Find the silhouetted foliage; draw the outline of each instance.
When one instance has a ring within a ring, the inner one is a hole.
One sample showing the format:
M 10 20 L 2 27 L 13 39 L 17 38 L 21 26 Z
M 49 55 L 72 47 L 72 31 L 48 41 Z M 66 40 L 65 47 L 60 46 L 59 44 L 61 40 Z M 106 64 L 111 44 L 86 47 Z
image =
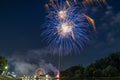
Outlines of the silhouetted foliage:
M 95 63 L 91 64 L 85 68 L 84 67 L 80 65 L 81 66 L 75 66 L 70 68 L 66 70 L 61 72 L 62 75 L 64 75 L 64 77 L 116 77 L 120 76 L 120 52 L 116 53 L 114 53 L 107 57 L 96 61 Z
M 66 70 L 61 72 L 61 76 L 66 77 L 83 77 L 84 69 L 85 68 L 81 65 L 77 65 L 79 66 L 74 66 Z
M 8 65 L 7 59 L 1 56 L 0 57 L 0 73 L 1 75 L 2 71 L 5 71 L 5 66 L 9 66 Z

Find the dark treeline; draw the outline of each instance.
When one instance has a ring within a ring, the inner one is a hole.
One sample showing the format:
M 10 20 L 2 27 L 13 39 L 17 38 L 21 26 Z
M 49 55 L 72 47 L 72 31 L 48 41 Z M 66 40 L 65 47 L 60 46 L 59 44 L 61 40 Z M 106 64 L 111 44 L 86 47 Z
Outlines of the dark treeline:
M 70 68 L 65 70 L 66 71 L 61 71 L 61 76 L 64 77 L 116 77 L 120 76 L 120 52 L 112 54 L 111 55 L 105 58 L 103 58 L 99 60 L 94 63 L 93 63 L 86 67 L 86 68 L 81 65 L 74 66 Z

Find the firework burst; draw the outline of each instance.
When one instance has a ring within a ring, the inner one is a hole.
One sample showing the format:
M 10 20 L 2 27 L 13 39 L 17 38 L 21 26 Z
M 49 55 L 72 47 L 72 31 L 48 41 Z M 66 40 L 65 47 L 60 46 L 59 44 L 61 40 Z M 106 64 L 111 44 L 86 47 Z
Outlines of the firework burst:
M 90 35 L 92 32 L 96 30 L 94 22 L 94 20 L 87 15 L 85 13 L 84 9 L 82 7 L 78 6 L 77 1 L 75 0 L 68 1 L 68 0 L 50 0 L 50 3 L 45 5 L 45 6 L 47 9 L 47 14 L 48 14 L 46 18 L 47 18 L 45 26 L 43 26 L 43 30 L 42 34 L 44 37 L 44 39 L 47 43 L 51 51 L 52 49 L 53 53 L 61 53 L 68 54 L 72 52 L 73 51 L 77 51 L 83 49 L 84 45 L 89 41 L 91 36 Z

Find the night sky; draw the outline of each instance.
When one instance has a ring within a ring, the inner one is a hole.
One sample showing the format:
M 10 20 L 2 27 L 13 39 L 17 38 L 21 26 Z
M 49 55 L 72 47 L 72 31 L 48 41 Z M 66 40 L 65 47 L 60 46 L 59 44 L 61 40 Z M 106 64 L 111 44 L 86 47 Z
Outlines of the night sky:
M 43 0 L 0 0 L 0 55 L 5 56 L 9 61 L 10 65 L 11 65 L 15 67 L 21 64 L 25 64 L 26 68 L 32 69 L 35 65 L 37 68 L 40 64 L 47 63 L 51 64 L 57 67 L 58 61 L 57 63 L 58 57 L 59 56 L 47 54 L 47 53 L 51 53 L 46 49 L 46 44 L 41 41 L 40 32 L 41 34 L 40 28 L 45 21 L 45 17 L 46 15 L 44 5 L 47 1 Z M 95 36 L 92 41 L 89 42 L 84 48 L 81 52 L 81 54 L 71 53 L 73 54 L 67 55 L 62 57 L 62 64 L 61 69 L 65 69 L 69 67 L 74 65 L 81 64 L 85 66 L 89 65 L 89 64 L 94 62 L 99 59 L 109 55 L 111 53 L 117 52 L 120 51 L 120 4 L 120 0 L 107 0 L 109 7 L 105 6 L 105 5 L 97 7 L 95 6 L 89 8 L 89 13 L 88 13 L 95 21 L 96 26 L 97 30 L 95 34 Z M 33 66 L 31 67 L 28 66 Z

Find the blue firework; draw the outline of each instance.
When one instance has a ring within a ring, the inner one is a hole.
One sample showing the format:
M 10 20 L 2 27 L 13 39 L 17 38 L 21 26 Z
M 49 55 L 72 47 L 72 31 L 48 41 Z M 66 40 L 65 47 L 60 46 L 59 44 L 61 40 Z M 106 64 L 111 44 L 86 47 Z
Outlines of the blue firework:
M 44 35 L 44 39 L 48 45 L 49 49 L 52 50 L 53 53 L 59 53 L 68 54 L 74 51 L 81 51 L 82 48 L 83 50 L 84 45 L 89 41 L 92 30 L 90 26 L 91 26 L 91 24 L 95 31 L 94 21 L 93 19 L 86 15 L 84 9 L 81 8 L 83 7 L 78 6 L 75 2 L 77 1 L 73 0 L 75 1 L 67 1 L 69 0 L 64 1 L 58 0 L 56 1 L 50 0 L 50 3 L 45 5 L 47 9 L 47 13 L 46 22 L 42 29 L 43 30 L 42 35 L 43 37 Z

